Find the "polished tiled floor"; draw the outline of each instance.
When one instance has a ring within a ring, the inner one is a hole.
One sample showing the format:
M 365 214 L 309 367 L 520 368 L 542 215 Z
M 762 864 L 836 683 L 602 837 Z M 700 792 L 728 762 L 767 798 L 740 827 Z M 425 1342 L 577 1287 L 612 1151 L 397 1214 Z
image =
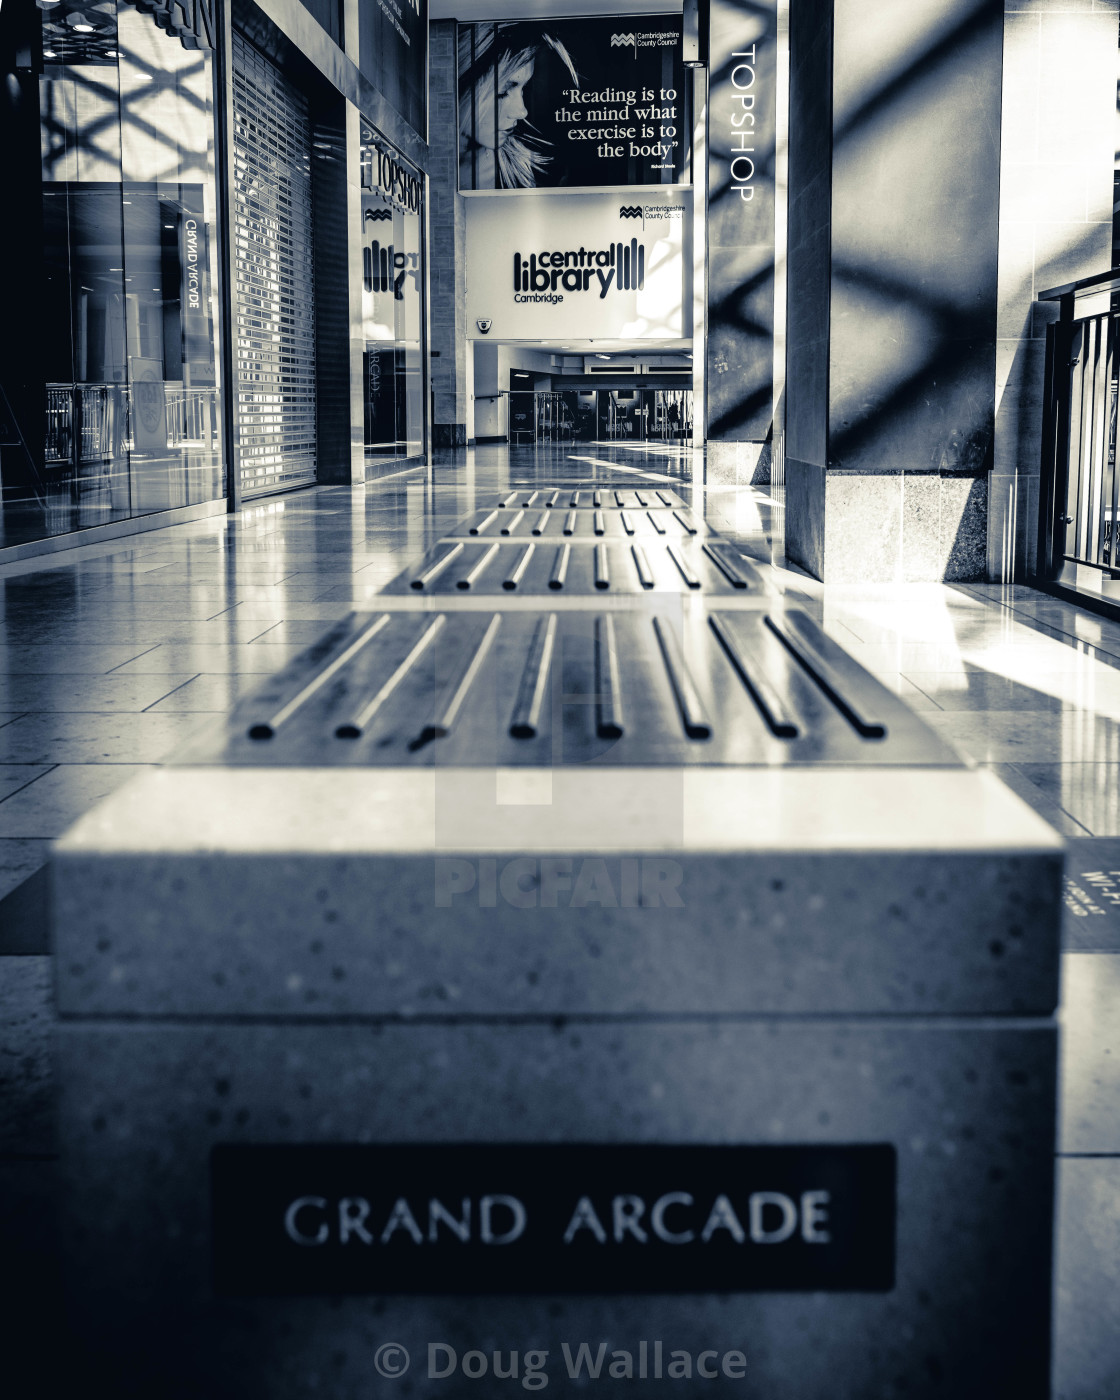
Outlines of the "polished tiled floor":
M 990 768 L 1070 839 L 1072 872 L 1120 867 L 1120 627 L 1027 589 L 972 585 L 826 589 L 784 565 L 780 497 L 748 489 L 690 486 L 697 463 L 662 450 L 590 446 L 547 450 L 484 448 L 366 489 L 322 488 L 259 504 L 235 518 L 211 520 L 0 567 L 0 953 L 0 1076 L 16 1091 L 0 1099 L 0 1189 L 33 1204 L 50 1174 L 47 959 L 40 870 L 52 839 L 114 788 L 165 757 L 354 606 L 362 606 L 450 524 L 509 485 L 670 480 L 693 496 L 713 525 L 737 537 L 782 588 L 796 590 L 834 636 L 967 757 Z M 1055 1395 L 1062 1400 L 1117 1400 L 1120 1384 L 1120 917 L 1085 884 L 1071 902 L 1064 959 L 1062 1099 Z M 29 1205 L 15 1230 L 25 1249 L 37 1248 Z

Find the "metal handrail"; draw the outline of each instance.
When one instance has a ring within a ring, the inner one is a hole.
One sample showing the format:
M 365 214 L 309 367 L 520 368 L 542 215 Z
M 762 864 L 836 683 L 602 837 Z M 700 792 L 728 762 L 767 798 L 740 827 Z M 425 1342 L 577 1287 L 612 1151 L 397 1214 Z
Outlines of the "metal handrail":
M 131 385 L 116 383 L 50 383 L 46 385 L 46 409 L 44 463 L 49 468 L 103 465 L 113 460 L 122 451 L 135 451 Z M 166 407 L 166 444 L 169 450 L 191 447 L 213 448 L 218 430 L 217 390 L 213 387 L 186 388 L 182 383 L 169 381 L 164 384 Z
M 1090 293 L 1120 291 L 1120 271 L 1111 270 L 1106 272 L 1065 284 L 1036 293 L 1036 299 L 1040 301 L 1059 301 L 1066 296 L 1083 296 Z

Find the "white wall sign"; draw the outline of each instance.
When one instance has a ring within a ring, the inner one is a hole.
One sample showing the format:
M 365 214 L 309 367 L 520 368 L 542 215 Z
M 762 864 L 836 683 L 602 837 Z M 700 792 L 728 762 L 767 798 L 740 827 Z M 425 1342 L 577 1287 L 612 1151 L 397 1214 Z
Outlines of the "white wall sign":
M 467 335 L 481 339 L 479 323 L 491 322 L 487 338 L 495 340 L 616 339 L 664 339 L 690 336 L 691 287 L 685 283 L 689 265 L 684 246 L 690 222 L 691 191 L 676 191 L 640 202 L 641 190 L 609 194 L 571 195 L 532 194 L 466 202 L 467 240 Z

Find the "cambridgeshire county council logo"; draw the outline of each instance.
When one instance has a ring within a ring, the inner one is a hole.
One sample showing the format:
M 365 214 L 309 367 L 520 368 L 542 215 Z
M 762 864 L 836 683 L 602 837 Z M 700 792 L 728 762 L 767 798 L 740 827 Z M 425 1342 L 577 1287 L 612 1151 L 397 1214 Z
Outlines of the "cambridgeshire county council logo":
M 637 49 L 637 40 L 635 32 L 627 34 L 612 34 L 610 43 L 612 47 L 618 47 L 631 46 Z
M 483 334 L 487 334 L 490 330 L 492 326 L 492 319 L 488 318 L 476 320 L 476 325 L 479 331 Z
M 643 218 L 643 206 L 621 206 L 619 212 L 620 218 Z

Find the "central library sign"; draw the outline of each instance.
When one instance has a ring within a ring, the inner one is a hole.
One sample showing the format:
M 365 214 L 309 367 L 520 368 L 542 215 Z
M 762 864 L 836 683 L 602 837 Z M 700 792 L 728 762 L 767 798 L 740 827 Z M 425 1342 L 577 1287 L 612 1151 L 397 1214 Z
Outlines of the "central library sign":
M 467 230 L 467 326 L 487 325 L 493 338 L 533 340 L 681 338 L 691 334 L 691 300 L 684 252 L 685 232 L 691 208 L 691 191 L 676 191 L 655 201 L 631 204 L 627 194 L 528 193 L 511 199 L 468 200 L 465 211 Z

